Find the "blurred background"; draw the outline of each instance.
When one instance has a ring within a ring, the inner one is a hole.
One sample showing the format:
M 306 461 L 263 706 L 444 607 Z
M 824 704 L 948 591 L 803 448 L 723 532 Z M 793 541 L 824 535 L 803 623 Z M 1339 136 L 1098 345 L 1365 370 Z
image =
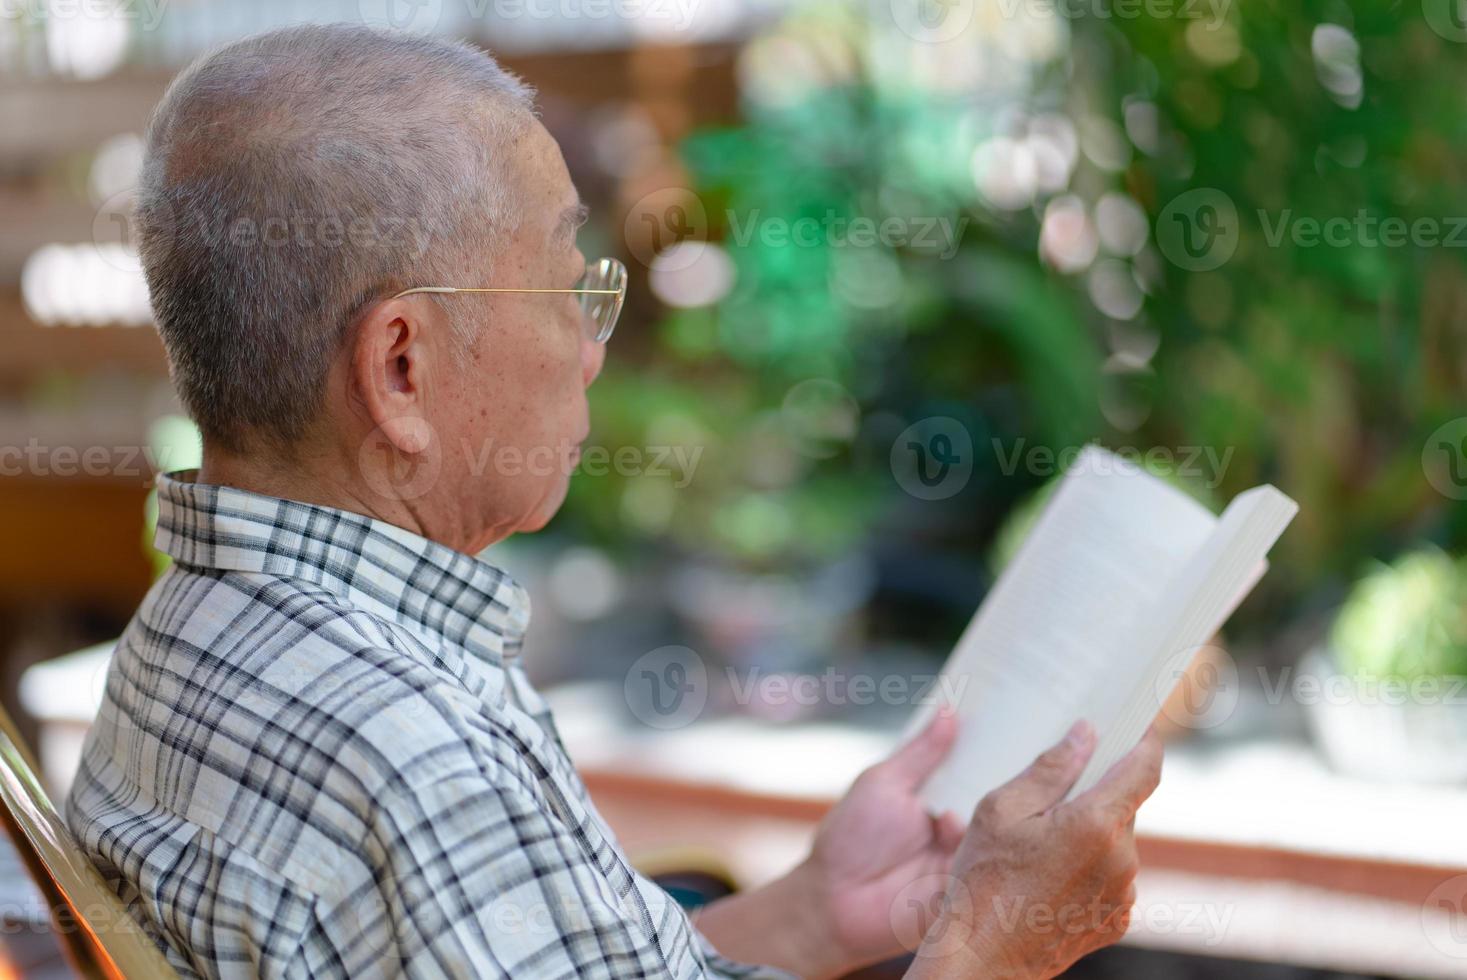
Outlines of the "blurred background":
M 52 798 L 61 798 L 99 691 L 108 649 L 158 570 L 147 497 L 154 472 L 195 465 L 198 438 L 173 397 L 129 232 L 145 120 L 173 73 L 210 46 L 283 24 L 349 20 L 470 38 L 530 81 L 592 215 L 581 249 L 620 257 L 632 271 L 631 295 L 593 398 L 593 433 L 565 509 L 544 533 L 491 548 L 536 601 L 527 658 L 605 815 L 646 868 L 688 872 L 687 899 L 773 877 L 800 856 L 814 821 L 862 766 L 887 752 L 1063 466 L 1089 441 L 1128 455 L 1219 510 L 1238 491 L 1270 481 L 1301 504 L 1265 578 L 1161 710 L 1171 741 L 1164 785 L 1139 818 L 1145 863 L 1140 914 L 1126 945 L 1081 962 L 1074 977 L 1467 976 L 1467 364 L 1467 7 L 1455 0 L 503 0 L 9 0 L 0 12 L 0 698 L 38 753 Z M 14 857 L 5 859 L 1 977 L 69 975 Z

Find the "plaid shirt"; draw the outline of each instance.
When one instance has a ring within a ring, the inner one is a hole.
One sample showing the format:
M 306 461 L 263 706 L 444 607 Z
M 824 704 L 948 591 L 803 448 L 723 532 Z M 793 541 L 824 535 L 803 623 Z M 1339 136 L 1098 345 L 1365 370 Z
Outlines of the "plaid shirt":
M 784 976 L 718 957 L 669 894 L 634 871 L 590 800 L 517 656 L 530 617 L 527 595 L 515 581 L 487 564 L 380 521 L 338 510 L 191 482 L 160 476 L 157 544 L 175 563 L 153 587 L 118 644 L 107 678 L 104 700 L 67 805 L 69 826 L 91 858 L 183 976 L 359 977 L 627 977 Z

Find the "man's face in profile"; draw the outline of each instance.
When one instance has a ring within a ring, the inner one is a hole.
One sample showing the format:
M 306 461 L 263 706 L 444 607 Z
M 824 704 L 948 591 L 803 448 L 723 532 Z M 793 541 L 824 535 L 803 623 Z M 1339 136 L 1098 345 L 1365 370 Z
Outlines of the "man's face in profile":
M 443 372 L 444 384 L 430 407 L 444 460 L 443 487 L 455 487 L 462 507 L 475 511 L 496 530 L 495 537 L 542 528 L 562 505 L 581 445 L 590 432 L 586 390 L 601 370 L 605 348 L 588 337 L 576 294 L 488 293 L 455 297 L 452 315 L 468 318 L 474 339 L 467 355 Z M 518 198 L 521 223 L 497 258 L 471 259 L 466 274 L 479 277 L 462 285 L 536 289 L 573 289 L 585 272 L 585 260 L 574 240 L 582 207 L 557 143 L 537 120 L 513 146 L 509 185 Z

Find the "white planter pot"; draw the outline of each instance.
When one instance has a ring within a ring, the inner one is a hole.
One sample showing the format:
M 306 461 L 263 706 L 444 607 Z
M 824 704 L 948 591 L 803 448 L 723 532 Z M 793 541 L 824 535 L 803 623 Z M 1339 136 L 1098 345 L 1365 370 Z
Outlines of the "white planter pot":
M 1427 678 L 1412 682 L 1379 680 L 1342 674 L 1327 650 L 1316 650 L 1305 657 L 1300 666 L 1300 682 L 1294 689 L 1320 749 L 1334 768 L 1347 775 L 1377 780 L 1441 783 L 1467 782 L 1467 680 L 1459 678 Z

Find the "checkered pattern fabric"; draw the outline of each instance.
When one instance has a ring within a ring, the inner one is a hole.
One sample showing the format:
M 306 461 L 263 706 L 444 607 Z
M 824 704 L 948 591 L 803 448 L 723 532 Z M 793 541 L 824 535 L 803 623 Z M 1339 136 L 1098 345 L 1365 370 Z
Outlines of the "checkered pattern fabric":
M 106 677 L 105 698 L 67 804 L 69 827 L 183 977 L 628 977 L 785 976 L 720 958 L 666 892 L 634 871 L 593 806 L 517 656 L 530 617 L 526 592 L 501 570 L 394 526 L 339 510 L 196 483 L 179 474 L 160 478 L 157 545 L 174 559 L 122 636 Z

